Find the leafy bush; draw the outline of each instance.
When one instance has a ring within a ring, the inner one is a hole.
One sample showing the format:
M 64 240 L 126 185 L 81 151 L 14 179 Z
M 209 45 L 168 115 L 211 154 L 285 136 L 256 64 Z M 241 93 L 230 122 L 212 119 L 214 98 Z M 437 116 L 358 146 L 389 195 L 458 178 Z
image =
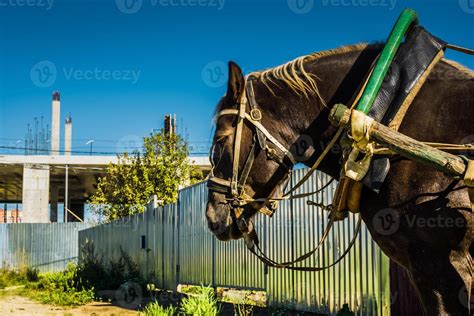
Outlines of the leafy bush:
M 211 287 L 203 287 L 197 288 L 196 294 L 191 294 L 182 300 L 181 305 L 181 310 L 184 314 L 189 315 L 198 315 L 213 316 L 218 314 L 219 310 L 218 304 L 214 294 L 214 289 Z
M 37 290 L 36 297 L 38 300 L 44 303 L 62 306 L 75 306 L 87 304 L 94 299 L 94 289 L 84 286 L 81 279 L 77 274 L 78 270 L 75 264 L 70 263 L 64 272 L 48 273 L 40 276 L 38 282 L 29 284 L 29 289 Z
M 157 302 L 153 302 L 153 303 L 148 304 L 143 311 L 144 312 L 146 316 L 171 316 L 177 314 L 177 312 L 176 308 L 172 306 L 168 306 L 166 309 Z
M 120 258 L 116 261 L 110 260 L 107 269 L 102 257 L 96 254 L 95 247 L 92 242 L 87 242 L 82 246 L 81 253 L 81 258 L 77 274 L 85 283 L 90 288 L 94 288 L 97 295 L 113 290 L 114 291 L 120 288 L 123 284 L 132 282 L 144 287 L 145 281 L 141 276 L 138 265 L 133 261 L 132 257 L 125 252 L 121 247 L 120 250 Z
M 78 266 L 78 277 L 82 279 L 85 285 L 98 291 L 107 289 L 110 282 L 109 276 L 106 271 L 104 265 L 103 258 L 98 256 L 96 253 L 94 244 L 88 241 L 81 246 L 80 258 L 80 262 Z
M 27 268 L 23 268 L 16 270 L 0 269 L 0 289 L 5 288 L 10 286 L 23 285 L 29 282 L 36 282 L 38 279 L 38 270 L 34 268 L 25 267 Z
M 31 282 L 37 282 L 39 279 L 39 270 L 35 268 L 27 267 L 25 272 L 26 280 L 26 281 Z

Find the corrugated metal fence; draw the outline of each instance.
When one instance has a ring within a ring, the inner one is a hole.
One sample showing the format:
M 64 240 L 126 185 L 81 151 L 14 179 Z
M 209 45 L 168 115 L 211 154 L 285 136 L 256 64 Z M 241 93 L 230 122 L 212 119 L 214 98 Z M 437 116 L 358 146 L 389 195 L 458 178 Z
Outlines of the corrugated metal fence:
M 90 227 L 85 223 L 64 223 L 42 224 L 12 223 L 14 224 L 0 224 L 0 268 L 34 267 L 43 272 L 51 272 L 64 270 L 68 262 L 77 260 L 78 252 L 78 231 Z
M 324 313 L 335 314 L 345 302 L 358 315 L 390 315 L 390 303 L 389 260 L 374 243 L 363 223 L 358 241 L 347 257 L 336 266 L 318 273 L 290 271 L 268 268 L 249 252 L 241 240 L 224 243 L 216 240 L 207 228 L 205 213 L 207 190 L 204 182 L 181 191 L 178 203 L 164 207 L 149 207 L 145 213 L 81 231 L 79 235 L 80 243 L 93 242 L 99 254 L 112 260 L 120 255 L 120 247 L 133 257 L 139 265 L 144 276 L 154 275 L 164 289 L 175 290 L 178 284 L 210 284 L 214 286 L 263 290 L 267 292 L 269 306 Z M 306 206 L 306 199 L 282 202 L 272 219 L 258 215 L 256 226 L 262 248 L 269 256 L 277 261 L 291 260 L 315 247 L 327 222 L 327 214 L 318 208 Z M 307 265 L 327 265 L 337 259 L 346 248 L 355 230 L 358 215 L 350 215 L 348 220 L 336 223 L 325 245 L 316 256 L 304 263 Z M 317 172 L 312 178 L 295 193 L 313 192 L 328 182 L 328 177 Z M 335 186 L 331 185 L 328 189 L 308 199 L 330 204 Z M 291 182 L 296 183 L 306 173 L 306 169 L 293 171 Z M 146 244 L 142 250 L 143 237 Z

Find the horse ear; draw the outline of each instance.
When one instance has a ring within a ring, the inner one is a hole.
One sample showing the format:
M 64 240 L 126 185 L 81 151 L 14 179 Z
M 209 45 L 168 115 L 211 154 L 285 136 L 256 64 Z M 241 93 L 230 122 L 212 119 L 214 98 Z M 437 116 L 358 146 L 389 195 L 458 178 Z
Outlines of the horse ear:
M 228 66 L 229 67 L 228 71 L 229 75 L 228 82 L 228 86 L 226 96 L 232 99 L 233 102 L 238 102 L 239 99 L 244 90 L 244 79 L 241 68 L 233 61 L 229 61 Z

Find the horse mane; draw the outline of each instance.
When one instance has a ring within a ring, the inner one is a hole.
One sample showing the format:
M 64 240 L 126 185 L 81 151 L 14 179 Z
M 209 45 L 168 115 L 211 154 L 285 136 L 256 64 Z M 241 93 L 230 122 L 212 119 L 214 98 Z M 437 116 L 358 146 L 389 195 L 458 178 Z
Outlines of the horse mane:
M 276 67 L 261 71 L 255 71 L 249 75 L 260 79 L 264 85 L 268 88 L 271 93 L 275 95 L 272 89 L 271 85 L 278 86 L 275 80 L 279 80 L 286 84 L 290 89 L 299 95 L 303 95 L 307 98 L 315 94 L 325 106 L 325 102 L 321 96 L 316 81 L 320 79 L 314 74 L 307 72 L 305 68 L 306 63 L 325 57 L 364 50 L 369 45 L 365 43 L 360 43 L 353 45 L 348 45 L 337 48 L 314 53 L 302 56 Z
M 261 71 L 253 72 L 249 75 L 260 79 L 270 92 L 275 95 L 272 86 L 279 87 L 275 80 L 283 81 L 291 90 L 299 95 L 303 95 L 307 98 L 311 96 L 315 95 L 319 98 L 323 105 L 326 105 L 318 90 L 317 81 L 319 79 L 316 74 L 308 73 L 305 68 L 306 63 L 325 57 L 348 53 L 361 51 L 370 46 L 378 47 L 383 46 L 383 43 L 376 43 L 372 44 L 363 43 L 348 45 L 337 48 L 314 53 L 298 57 L 282 65 Z M 440 64 L 444 64 L 449 67 L 450 66 L 456 70 L 462 75 L 464 79 L 470 79 L 474 78 L 474 72 L 468 68 L 454 61 L 443 58 Z M 444 71 L 437 67 L 440 71 Z
M 459 63 L 455 61 L 444 58 L 443 59 L 442 57 L 441 62 L 453 68 L 458 71 L 463 77 L 459 79 L 474 79 L 474 71 Z M 440 69 L 438 71 L 446 72 L 446 69 Z M 457 77 L 455 78 L 460 78 L 458 77 Z

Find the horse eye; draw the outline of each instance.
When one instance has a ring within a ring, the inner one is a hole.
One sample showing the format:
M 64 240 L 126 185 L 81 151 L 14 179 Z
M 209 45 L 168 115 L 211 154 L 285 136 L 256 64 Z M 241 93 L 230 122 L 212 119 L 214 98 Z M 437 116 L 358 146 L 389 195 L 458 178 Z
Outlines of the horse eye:
M 223 143 L 227 140 L 228 136 L 222 136 L 216 139 L 216 143 L 222 144 Z

